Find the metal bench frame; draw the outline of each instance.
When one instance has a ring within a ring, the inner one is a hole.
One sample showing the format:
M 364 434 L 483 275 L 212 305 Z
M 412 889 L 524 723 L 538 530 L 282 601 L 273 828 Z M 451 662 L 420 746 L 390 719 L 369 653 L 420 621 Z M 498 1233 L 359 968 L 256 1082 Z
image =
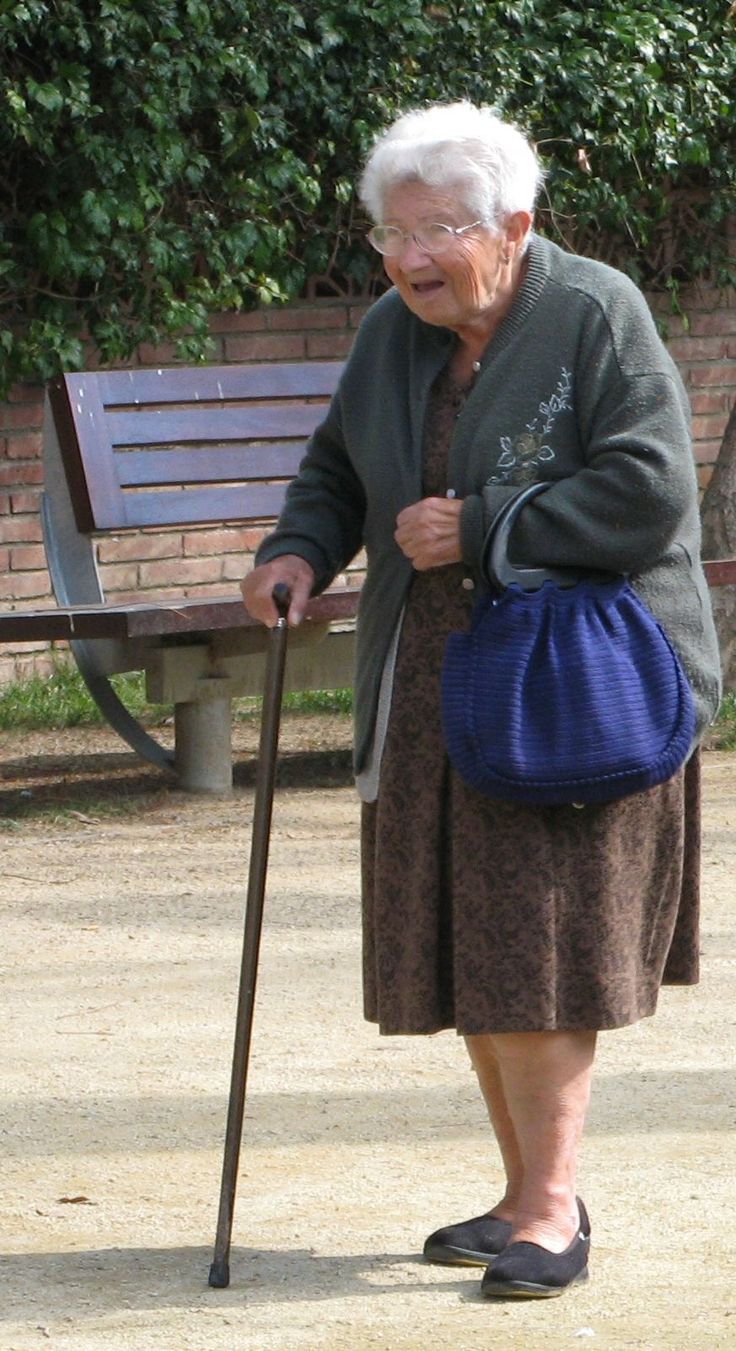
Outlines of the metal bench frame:
M 106 600 L 97 559 L 97 541 L 114 533 L 153 528 L 187 528 L 213 524 L 268 525 L 277 518 L 287 485 L 296 471 L 309 434 L 320 421 L 339 378 L 342 362 L 308 363 L 71 373 L 57 378 L 47 389 L 44 417 L 44 483 L 42 520 L 49 575 L 60 610 L 0 616 L 0 638 L 66 637 L 86 685 L 108 722 L 139 755 L 176 777 L 182 788 L 225 794 L 232 786 L 231 703 L 234 696 L 261 693 L 266 649 L 266 632 L 247 616 L 236 588 L 225 597 L 196 597 L 118 605 Z M 333 589 L 311 602 L 305 622 L 291 640 L 286 689 L 336 688 L 352 684 L 355 616 L 360 591 L 358 587 Z M 145 670 L 148 698 L 174 704 L 175 751 L 167 750 L 129 712 L 110 683 L 111 674 Z

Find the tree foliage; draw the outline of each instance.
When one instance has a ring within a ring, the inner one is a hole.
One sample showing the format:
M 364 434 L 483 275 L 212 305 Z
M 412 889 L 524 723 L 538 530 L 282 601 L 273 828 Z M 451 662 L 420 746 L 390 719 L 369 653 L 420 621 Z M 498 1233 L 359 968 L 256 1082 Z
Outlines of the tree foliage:
M 531 132 L 549 169 L 540 226 L 563 241 L 623 266 L 645 285 L 672 288 L 705 274 L 732 281 L 723 223 L 734 207 L 736 133 L 732 108 L 736 74 L 736 31 L 723 0 L 695 4 L 577 3 L 572 0 L 443 0 L 127 0 L 0 0 L 0 316 L 0 382 L 41 377 L 83 362 L 82 341 L 90 337 L 107 362 L 124 358 L 142 341 L 177 335 L 183 356 L 204 354 L 209 312 L 297 297 L 311 276 L 326 290 L 365 294 L 377 276 L 353 193 L 358 167 L 375 133 L 401 108 L 456 96 L 489 103 Z

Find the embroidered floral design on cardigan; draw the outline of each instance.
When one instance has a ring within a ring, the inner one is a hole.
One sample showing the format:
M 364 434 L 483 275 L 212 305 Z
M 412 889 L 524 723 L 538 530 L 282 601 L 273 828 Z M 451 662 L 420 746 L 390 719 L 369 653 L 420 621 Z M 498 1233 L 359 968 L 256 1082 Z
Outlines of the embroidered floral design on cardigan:
M 571 410 L 572 375 L 564 366 L 556 389 L 547 402 L 540 402 L 536 419 L 526 425 L 526 429 L 513 439 L 507 436 L 500 437 L 501 451 L 496 468 L 500 471 L 487 479 L 488 484 L 515 483 L 521 486 L 536 481 L 539 466 L 554 459 L 557 453 L 548 442 L 557 416 L 562 410 Z

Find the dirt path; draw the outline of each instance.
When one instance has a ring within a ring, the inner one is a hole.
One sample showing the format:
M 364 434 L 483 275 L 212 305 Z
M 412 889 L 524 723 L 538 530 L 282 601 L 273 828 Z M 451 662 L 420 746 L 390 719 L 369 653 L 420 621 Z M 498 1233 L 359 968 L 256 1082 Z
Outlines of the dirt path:
M 471 1076 L 455 1037 L 381 1039 L 361 1019 L 359 983 L 357 804 L 346 777 L 347 726 L 340 719 L 320 731 L 293 725 L 276 809 L 230 1289 L 212 1292 L 206 1283 L 215 1229 L 253 793 L 244 785 L 226 802 L 189 798 L 170 791 L 100 732 L 3 739 L 4 780 L 0 781 L 4 1024 L 0 1134 L 3 1146 L 0 1287 L 0 1347 L 7 1351 L 53 1346 L 70 1351 L 359 1351 L 380 1346 L 390 1351 L 551 1351 L 571 1347 L 725 1351 L 736 1346 L 734 1251 L 736 1247 L 736 755 L 707 755 L 703 982 L 696 990 L 664 992 L 656 1019 L 601 1038 L 600 1066 L 583 1159 L 581 1186 L 594 1224 L 591 1282 L 557 1301 L 495 1307 L 478 1298 L 478 1273 L 425 1266 L 417 1256 L 426 1231 L 481 1209 L 493 1198 L 499 1169 Z M 252 779 L 252 745 L 240 746 L 239 784 Z M 314 738 L 337 752 L 314 757 Z M 18 814 L 33 803 L 46 803 L 38 815 Z

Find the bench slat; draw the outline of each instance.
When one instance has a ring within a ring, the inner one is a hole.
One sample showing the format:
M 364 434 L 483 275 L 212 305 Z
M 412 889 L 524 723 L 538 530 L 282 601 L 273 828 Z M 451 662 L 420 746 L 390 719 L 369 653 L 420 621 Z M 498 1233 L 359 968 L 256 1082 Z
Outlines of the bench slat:
M 56 609 L 0 612 L 0 642 L 12 642 L 110 638 L 119 640 L 170 634 L 259 627 L 258 622 L 249 615 L 238 595 L 118 605 L 63 607 Z M 322 623 L 352 620 L 357 612 L 360 591 L 356 588 L 334 588 L 309 601 L 305 616 L 305 623 Z
M 344 366 L 342 361 L 309 363 L 255 363 L 212 366 L 109 371 L 93 373 L 91 378 L 97 382 L 103 402 L 107 405 L 128 405 L 209 401 L 214 402 L 269 397 L 289 398 L 294 396 L 329 397 L 334 393 Z M 66 379 L 82 382 L 90 378 L 88 373 L 76 373 Z
M 0 639 L 3 643 L 66 640 L 72 636 L 72 626 L 69 613 L 60 609 L 48 610 L 28 610 L 0 612 Z
M 210 447 L 189 451 L 160 450 L 153 453 L 138 451 L 118 452 L 115 457 L 119 482 L 123 487 L 177 484 L 256 482 L 260 480 L 291 479 L 297 472 L 305 447 L 306 442 L 294 442 L 281 445 L 271 443 L 266 447 L 252 446 Z
M 106 607 L 105 623 L 110 626 L 101 634 L 102 615 L 81 611 L 74 616 L 75 635 L 79 637 L 102 636 L 136 638 L 185 632 L 189 633 L 219 630 L 259 627 L 259 623 L 248 614 L 239 595 L 224 596 L 171 602 Z M 359 597 L 359 588 L 336 588 L 310 600 L 305 615 L 305 623 L 320 623 L 346 621 L 354 618 L 357 612 Z
M 269 484 L 257 483 L 244 486 L 232 485 L 226 487 L 200 488 L 154 492 L 131 492 L 125 494 L 125 517 L 117 528 L 121 530 L 150 527 L 182 526 L 236 521 L 246 523 L 276 520 L 282 506 L 286 489 L 286 483 Z
M 298 438 L 307 438 L 325 416 L 325 404 L 282 403 L 275 405 L 263 405 L 253 402 L 236 408 L 219 406 L 216 410 L 195 408 L 117 412 L 109 409 L 107 414 L 110 442 L 114 447 L 129 446 L 177 446 L 192 443 L 206 444 L 214 439 L 218 442 Z

